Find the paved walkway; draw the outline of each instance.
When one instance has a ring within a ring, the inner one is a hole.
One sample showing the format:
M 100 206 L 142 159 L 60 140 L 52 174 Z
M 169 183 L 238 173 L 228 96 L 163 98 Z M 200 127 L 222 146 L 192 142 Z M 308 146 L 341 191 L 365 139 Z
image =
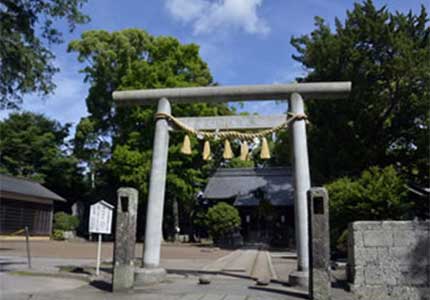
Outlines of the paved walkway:
M 39 271 L 39 275 L 45 272 L 50 273 L 51 277 L 41 276 L 26 276 L 26 273 L 11 273 L 11 271 L 27 271 L 27 260 L 24 251 L 20 250 L 21 244 L 10 245 L 8 249 L 2 242 L 0 246 L 0 299 L 16 300 L 25 299 L 51 300 L 88 299 L 117 299 L 126 300 L 130 299 L 187 300 L 253 300 L 258 299 L 271 300 L 283 299 L 288 300 L 307 299 L 307 293 L 290 287 L 286 284 L 288 273 L 295 268 L 296 258 L 293 253 L 279 252 L 272 252 L 269 259 L 273 264 L 272 269 L 278 279 L 267 286 L 258 286 L 252 278 L 255 273 L 247 264 L 252 264 L 253 268 L 266 262 L 264 258 L 259 264 L 259 257 L 266 258 L 263 252 L 245 250 L 235 254 L 234 252 L 193 246 L 170 245 L 162 247 L 163 256 L 160 264 L 169 270 L 167 281 L 157 286 L 137 288 L 133 292 L 122 294 L 114 294 L 110 292 L 111 268 L 108 264 L 103 267 L 103 277 L 95 279 L 90 283 L 81 280 L 60 278 L 65 274 L 59 272 L 59 266 L 90 266 L 92 270 L 95 264 L 94 253 L 91 253 L 91 259 L 85 258 L 86 252 L 82 249 L 91 250 L 92 243 L 71 243 L 43 242 L 37 246 L 32 246 L 37 255 L 43 255 L 42 249 L 54 245 L 58 251 L 65 245 L 73 249 L 82 250 L 74 255 L 69 251 L 65 253 L 57 253 L 52 257 L 32 257 L 33 271 Z M 229 270 L 232 276 L 220 275 L 212 275 L 211 285 L 198 285 L 198 275 L 193 271 L 209 269 L 208 267 L 223 271 Z M 333 293 L 333 299 L 353 299 L 352 295 L 339 288 L 334 288 Z M 227 259 L 220 256 L 241 258 L 231 262 Z
M 86 286 L 87 282 L 80 280 L 65 278 L 34 276 L 30 276 L 12 275 L 8 273 L 0 273 L 0 299 L 4 300 L 9 299 L 20 298 L 26 295 L 28 300 L 30 295 L 37 295 L 45 293 L 49 290 L 49 293 L 72 291 L 80 287 Z
M 8 281 L 14 281 L 16 286 L 31 286 L 42 283 L 41 288 L 30 291 L 27 287 L 19 291 L 15 290 L 2 289 L 4 299 L 12 300 L 25 299 L 51 300 L 76 299 L 82 300 L 87 299 L 97 300 L 100 299 L 120 299 L 124 300 L 133 299 L 146 299 L 168 300 L 172 299 L 191 300 L 252 300 L 263 299 L 267 300 L 294 299 L 306 299 L 306 297 L 290 297 L 282 291 L 282 287 L 276 292 L 256 288 L 253 281 L 249 280 L 225 278 L 220 278 L 215 280 L 209 285 L 199 285 L 197 278 L 193 276 L 180 278 L 169 277 L 168 281 L 155 287 L 141 288 L 136 289 L 131 293 L 126 293 L 114 294 L 107 290 L 110 286 L 102 282 L 94 282 L 90 285 L 83 285 L 83 283 L 75 280 L 65 280 L 61 283 L 61 279 L 7 275 L 2 275 L 2 280 L 6 277 Z M 53 288 L 48 287 L 52 284 Z
M 68 280 L 52 278 L 19 276 L 18 275 L 0 275 L 0 280 L 4 280 L 5 277 L 10 277 L 6 280 L 14 283 L 14 286 L 19 286 L 25 288 L 9 290 L 2 287 L 2 294 L 0 294 L 0 299 L 15 300 L 27 299 L 48 300 L 67 300 L 75 299 L 84 300 L 89 299 L 93 300 L 110 299 L 133 300 L 133 299 L 158 300 L 258 300 L 295 300 L 308 299 L 307 293 L 303 291 L 297 290 L 278 284 L 271 284 L 266 287 L 262 287 L 256 286 L 254 281 L 250 280 L 235 278 L 230 278 L 223 276 L 216 276 L 209 285 L 199 285 L 197 277 L 191 276 L 177 277 L 179 276 L 169 276 L 167 282 L 156 286 L 144 288 L 137 288 L 133 291 L 129 293 L 120 293 L 114 294 L 109 291 L 110 285 L 105 282 L 99 282 L 95 281 L 88 285 L 78 281 L 69 279 Z M 346 293 L 341 290 L 335 289 L 333 295 L 333 300 L 353 300 L 351 294 Z M 37 289 L 30 290 L 34 285 L 38 285 Z

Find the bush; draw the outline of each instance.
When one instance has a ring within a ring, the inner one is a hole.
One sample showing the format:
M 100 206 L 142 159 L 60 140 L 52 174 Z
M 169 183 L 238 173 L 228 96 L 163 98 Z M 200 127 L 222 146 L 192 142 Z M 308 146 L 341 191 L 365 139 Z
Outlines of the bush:
M 372 167 L 364 171 L 358 179 L 352 179 L 347 177 L 341 178 L 327 185 L 330 202 L 330 219 L 332 247 L 341 250 L 345 250 L 346 244 L 346 233 L 343 232 L 347 229 L 348 223 L 359 220 L 375 220 L 402 219 L 409 214 L 412 203 L 407 200 L 407 192 L 403 178 L 397 173 L 394 167 L 389 166 L 382 169 L 378 167 Z
M 52 239 L 57 240 L 64 240 L 64 232 L 63 230 L 55 229 L 54 228 L 52 235 Z
M 230 205 L 224 202 L 220 202 L 214 206 L 209 209 L 206 216 L 206 221 L 208 228 L 209 235 L 216 241 L 230 233 L 232 233 L 240 227 L 241 220 L 237 209 Z
M 336 243 L 336 251 L 338 255 L 342 257 L 346 257 L 347 256 L 348 246 L 348 229 L 344 229 L 346 230 L 343 230 L 339 237 L 337 238 Z
M 70 215 L 66 213 L 62 212 L 56 212 L 54 216 L 54 229 L 65 231 L 72 231 L 76 229 L 79 225 L 79 221 L 78 217 Z

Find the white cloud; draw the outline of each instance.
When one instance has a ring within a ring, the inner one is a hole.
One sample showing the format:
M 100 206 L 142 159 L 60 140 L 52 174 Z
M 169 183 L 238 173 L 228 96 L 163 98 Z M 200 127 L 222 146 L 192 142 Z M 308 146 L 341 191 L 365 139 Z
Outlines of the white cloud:
M 169 13 L 176 19 L 183 22 L 192 24 L 194 34 L 207 34 L 220 29 L 227 29 L 231 28 L 240 29 L 251 34 L 260 34 L 264 35 L 269 33 L 270 29 L 265 20 L 257 15 L 257 10 L 262 4 L 263 0 L 219 0 L 215 1 L 203 0 L 166 0 L 166 7 Z
M 202 14 L 205 9 L 209 4 L 208 2 L 201 0 L 167 0 L 166 7 L 169 12 L 173 17 L 177 19 L 185 22 L 189 22 L 195 20 L 198 16 Z
M 286 83 L 291 83 L 295 82 L 298 77 L 306 77 L 306 76 L 308 72 L 303 65 L 295 61 L 292 62 L 292 63 L 284 67 L 283 67 L 276 72 L 274 78 L 271 83 L 275 84 Z

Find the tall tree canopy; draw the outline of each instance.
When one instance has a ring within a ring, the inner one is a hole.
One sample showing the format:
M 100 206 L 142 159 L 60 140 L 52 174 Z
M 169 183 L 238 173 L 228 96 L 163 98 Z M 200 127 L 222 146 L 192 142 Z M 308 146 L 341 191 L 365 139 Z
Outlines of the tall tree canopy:
M 424 5 L 417 16 L 410 12 L 406 14 L 389 12 L 385 6 L 379 9 L 370 0 L 354 5 L 353 11 L 348 11 L 345 22 L 335 19 L 334 33 L 322 18 L 316 17 L 316 28 L 311 34 L 292 38 L 291 42 L 298 52 L 293 58 L 303 64 L 309 71 L 308 75 L 300 80 L 308 82 L 319 81 L 352 81 L 352 92 L 347 99 L 323 102 L 306 101 L 311 123 L 310 130 L 310 149 L 312 172 L 316 181 L 325 182 L 343 176 L 357 176 L 366 168 L 373 165 L 385 166 L 393 164 L 412 181 L 428 185 L 429 175 L 429 147 L 430 59 L 429 42 L 430 37 L 429 20 Z
M 22 101 L 22 95 L 27 93 L 36 92 L 42 95 L 47 95 L 54 90 L 53 76 L 59 69 L 53 64 L 54 55 L 48 46 L 62 42 L 62 33 L 53 26 L 55 20 L 66 18 L 70 31 L 74 30 L 76 24 L 82 24 L 88 21 L 89 17 L 81 13 L 80 9 L 87 0 L 0 0 L 0 109 L 19 107 Z
M 78 160 L 71 155 L 70 146 L 65 140 L 69 133 L 70 124 L 62 125 L 56 121 L 49 119 L 42 115 L 28 112 L 10 114 L 8 118 L 0 122 L 0 172 L 16 176 L 38 180 L 54 191 L 69 200 L 78 200 L 83 194 L 83 185 L 81 171 L 78 166 Z
M 212 77 L 207 65 L 199 56 L 199 47 L 194 44 L 182 44 L 174 38 L 163 36 L 155 37 L 142 30 L 129 29 L 118 32 L 92 31 L 84 33 L 80 39 L 70 43 L 69 51 L 77 52 L 79 61 L 86 64 L 82 71 L 85 75 L 85 80 L 91 84 L 86 100 L 89 116 L 80 120 L 75 137 L 75 154 L 90 163 L 96 161 L 92 165 L 96 167 L 96 185 L 116 186 L 120 183 L 134 186 L 140 190 L 141 199 L 146 199 L 151 161 L 155 106 L 115 108 L 112 97 L 113 90 L 173 87 L 205 86 L 213 84 Z M 170 140 L 167 186 L 167 201 L 177 199 L 182 201 L 184 206 L 192 206 L 195 195 L 205 178 L 203 164 L 196 140 L 192 138 L 194 149 L 192 156 L 183 156 L 179 150 L 183 137 L 182 133 L 173 133 Z M 197 104 L 173 105 L 172 112 L 175 116 L 200 116 L 232 114 L 226 105 Z M 116 182 L 105 182 L 101 175 L 101 170 L 112 175 L 110 179 Z

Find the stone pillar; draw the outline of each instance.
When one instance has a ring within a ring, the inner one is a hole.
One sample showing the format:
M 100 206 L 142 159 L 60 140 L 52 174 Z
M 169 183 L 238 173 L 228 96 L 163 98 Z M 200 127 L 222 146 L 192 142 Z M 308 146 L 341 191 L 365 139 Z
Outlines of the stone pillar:
M 165 274 L 164 270 L 159 268 L 160 256 L 160 250 L 162 238 L 162 226 L 164 203 L 166 179 L 169 142 L 168 121 L 162 117 L 156 120 L 152 159 L 152 164 L 150 176 L 148 202 L 146 220 L 146 225 L 144 245 L 143 262 L 144 270 L 139 270 L 139 274 L 136 274 L 136 280 L 144 284 L 161 281 Z M 164 113 L 171 114 L 170 102 L 165 98 L 161 98 L 158 103 L 157 113 Z
M 133 188 L 120 188 L 117 192 L 117 204 L 116 227 L 114 249 L 114 262 L 112 282 L 112 288 L 113 292 L 121 291 L 133 288 L 134 282 L 134 275 L 135 269 L 134 262 L 135 254 L 136 232 L 137 209 L 138 205 L 138 191 Z
M 295 204 L 295 220 L 296 242 L 298 261 L 297 272 L 290 275 L 290 283 L 294 285 L 308 285 L 307 273 L 309 266 L 308 243 L 308 224 L 307 199 L 306 194 L 310 187 L 310 177 L 307 145 L 306 128 L 305 120 L 295 120 L 291 126 L 292 133 L 293 137 L 292 141 L 293 167 L 293 177 Z M 289 104 L 291 113 L 298 114 L 304 114 L 304 103 L 301 95 L 297 93 L 292 93 Z
M 329 220 L 329 211 L 328 194 L 325 188 L 319 187 L 309 189 L 308 194 L 309 230 L 309 259 L 310 263 L 309 276 L 309 292 L 311 300 L 327 300 L 331 299 L 330 254 L 330 243 Z

